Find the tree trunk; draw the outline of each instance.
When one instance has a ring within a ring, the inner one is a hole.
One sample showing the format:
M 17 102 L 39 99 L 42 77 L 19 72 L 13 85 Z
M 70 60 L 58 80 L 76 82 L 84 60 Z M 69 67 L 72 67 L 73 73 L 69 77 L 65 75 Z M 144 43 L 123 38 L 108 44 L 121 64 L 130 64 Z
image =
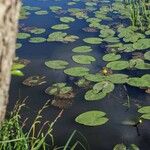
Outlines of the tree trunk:
M 11 76 L 11 68 L 14 56 L 15 56 L 15 48 L 16 38 L 18 26 L 18 20 L 19 16 L 20 6 L 21 5 L 20 0 L 0 0 L 0 123 L 4 120 L 8 102 L 8 95 L 10 82 Z

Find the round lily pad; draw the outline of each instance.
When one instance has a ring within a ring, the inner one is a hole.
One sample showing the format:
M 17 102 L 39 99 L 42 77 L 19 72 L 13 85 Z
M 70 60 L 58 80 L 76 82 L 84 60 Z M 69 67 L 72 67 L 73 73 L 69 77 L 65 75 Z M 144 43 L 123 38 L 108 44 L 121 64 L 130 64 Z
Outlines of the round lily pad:
M 144 119 L 150 120 L 150 113 L 146 114 L 144 114 L 140 117 Z
M 145 39 L 140 39 L 136 42 L 133 44 L 133 48 L 139 50 L 146 49 L 150 48 L 150 38 L 143 38 Z
M 46 39 L 42 37 L 32 37 L 34 38 L 30 38 L 29 41 L 31 43 L 42 43 L 46 41 Z
M 71 28 L 66 24 L 58 24 L 51 27 L 51 28 L 55 30 L 65 30 Z
M 76 48 L 72 49 L 73 52 L 80 53 L 84 53 L 92 51 L 92 48 L 89 46 L 77 46 L 79 47 L 74 47 Z
M 21 43 L 17 43 L 16 45 L 16 49 L 18 49 L 22 47 L 22 44 Z
M 144 57 L 145 59 L 150 61 L 150 51 L 147 51 L 144 55 Z
M 118 43 L 119 42 L 119 38 L 115 37 L 107 37 L 102 40 L 109 43 Z
M 46 30 L 43 28 L 36 28 L 29 31 L 32 33 L 37 34 L 41 34 L 45 32 Z
M 73 57 L 72 55 L 72 59 L 77 63 L 82 64 L 90 64 L 96 60 L 93 56 L 85 55 L 75 55 Z
M 47 15 L 48 13 L 49 12 L 45 10 L 41 10 L 34 13 L 37 15 Z
M 64 69 L 64 73 L 68 75 L 80 77 L 87 75 L 89 71 L 89 69 L 84 67 L 71 67 L 73 68 L 69 68 L 65 70 Z
M 121 70 L 125 69 L 129 67 L 129 65 L 128 61 L 113 61 L 115 62 L 111 62 L 107 64 L 107 67 L 112 69 L 113 70 Z
M 85 80 L 86 79 L 90 81 L 97 82 L 104 81 L 105 80 L 105 76 L 103 76 L 99 73 L 95 74 L 88 74 L 85 76 Z
M 127 150 L 125 145 L 123 143 L 121 144 L 114 145 L 116 146 L 112 149 L 114 150 Z
M 85 42 L 91 44 L 101 44 L 102 43 L 102 39 L 94 37 L 89 37 L 91 38 L 86 38 L 82 40 Z
M 145 106 L 141 108 L 137 111 L 140 113 L 150 113 L 150 106 Z
M 105 112 L 94 110 L 86 112 L 85 112 L 81 114 L 77 117 L 76 117 L 75 121 L 80 124 L 82 124 L 86 126 L 97 126 L 105 124 L 108 120 L 108 118 L 104 116 L 107 114 L 103 113 Z
M 86 96 L 84 96 L 87 101 L 94 101 L 104 99 L 102 98 L 106 97 L 106 93 L 102 92 L 96 92 L 98 91 L 93 89 L 88 91 L 87 91 L 85 95 Z
M 62 17 L 61 16 L 60 21 L 66 23 L 74 22 L 76 20 L 74 18 L 70 17 Z
M 26 39 L 31 37 L 31 35 L 27 33 L 18 33 L 17 38 L 18 39 Z
M 115 55 L 117 54 L 111 53 L 109 54 L 107 54 L 103 56 L 103 60 L 106 61 L 113 61 L 117 60 L 121 58 L 121 55 L 119 54 Z
M 45 64 L 47 67 L 54 69 L 65 69 L 66 67 L 69 63 L 67 61 L 61 60 L 49 60 L 51 61 L 46 61 Z

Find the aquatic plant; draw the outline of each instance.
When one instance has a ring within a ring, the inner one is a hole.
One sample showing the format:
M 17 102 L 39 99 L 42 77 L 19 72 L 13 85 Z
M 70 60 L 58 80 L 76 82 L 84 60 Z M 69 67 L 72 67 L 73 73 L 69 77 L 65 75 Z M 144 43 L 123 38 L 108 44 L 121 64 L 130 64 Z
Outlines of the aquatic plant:
M 144 53 L 144 57 L 145 59 L 150 61 L 150 51 L 148 51 Z
M 125 69 L 129 67 L 129 63 L 130 62 L 126 61 L 119 60 L 117 61 L 110 62 L 105 66 L 112 69 L 113 70 L 121 70 Z
M 60 20 L 61 22 L 66 23 L 70 23 L 75 21 L 75 19 L 71 17 L 61 17 Z
M 43 28 L 36 28 L 38 27 L 35 28 L 30 30 L 31 33 L 36 34 L 41 34 L 45 32 L 46 30 Z
M 65 69 L 64 72 L 65 74 L 73 76 L 80 77 L 87 75 L 89 71 L 89 69 L 85 67 L 70 67 L 72 68 Z
M 84 53 L 92 51 L 92 48 L 89 46 L 80 46 L 73 48 L 72 51 L 78 53 Z
M 62 10 L 62 7 L 58 6 L 50 6 L 49 9 L 53 12 L 59 12 L 57 11 Z
M 88 111 L 83 113 L 76 117 L 75 121 L 80 124 L 87 126 L 99 126 L 104 124 L 108 122 L 109 119 L 106 117 L 106 113 L 98 110 L 90 110 L 92 111 Z
M 46 39 L 42 37 L 33 37 L 29 39 L 29 42 L 32 43 L 42 43 L 46 41 Z
M 26 66 L 23 64 L 17 63 L 13 63 L 11 71 L 11 75 L 16 76 L 24 76 L 24 73 L 20 70 L 22 69 Z
M 22 47 L 22 43 L 16 43 L 16 49 L 20 49 Z
M 137 111 L 142 114 L 141 118 L 148 120 L 150 120 L 150 106 L 145 106 L 141 108 Z
M 102 43 L 102 39 L 95 37 L 91 37 L 83 39 L 84 42 L 90 44 L 101 44 Z
M 82 64 L 90 64 L 96 60 L 93 56 L 87 55 L 75 55 L 73 57 L 72 55 L 72 59 L 77 63 Z
M 21 33 L 21 32 L 17 34 L 17 39 L 26 39 L 31 37 L 31 35 L 27 33 Z
M 45 10 L 41 10 L 34 13 L 37 15 L 47 15 L 48 13 L 49 12 Z
M 69 63 L 67 61 L 63 60 L 49 60 L 51 61 L 46 61 L 45 64 L 47 67 L 54 69 L 65 69 L 68 64 L 69 66 Z
M 51 28 L 55 30 L 65 30 L 71 28 L 66 24 L 58 24 L 51 27 Z
M 133 43 L 133 48 L 139 50 L 147 49 L 150 48 L 150 38 L 145 38 L 143 39 L 139 39 L 137 42 Z
M 115 61 L 121 58 L 121 55 L 117 54 L 117 55 L 113 53 L 110 53 L 103 56 L 103 58 L 104 61 Z

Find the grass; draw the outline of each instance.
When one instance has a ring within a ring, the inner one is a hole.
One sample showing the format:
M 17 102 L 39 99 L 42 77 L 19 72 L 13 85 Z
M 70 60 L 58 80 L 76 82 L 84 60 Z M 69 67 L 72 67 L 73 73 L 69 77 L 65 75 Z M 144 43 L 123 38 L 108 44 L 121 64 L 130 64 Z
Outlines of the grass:
M 85 150 L 90 148 L 84 146 L 80 141 L 76 139 L 74 141 L 73 138 L 77 135 L 79 135 L 87 145 L 87 142 L 83 135 L 79 132 L 75 130 L 73 132 L 68 140 L 64 146 L 58 147 L 56 145 L 54 141 L 54 138 L 52 133 L 54 126 L 58 120 L 62 115 L 64 111 L 65 110 L 61 110 L 59 114 L 58 114 L 53 122 L 47 121 L 43 123 L 42 123 L 41 119 L 43 118 L 42 113 L 48 106 L 49 102 L 48 100 L 38 112 L 28 132 L 23 132 L 25 131 L 23 130 L 26 125 L 27 118 L 22 123 L 21 120 L 20 112 L 25 105 L 26 99 L 24 99 L 21 103 L 18 101 L 15 106 L 13 111 L 11 112 L 10 117 L 5 120 L 0 126 L 0 150 L 47 150 L 45 149 L 52 150 L 73 150 L 77 147 L 81 147 L 79 148 Z M 47 143 L 47 139 L 50 139 L 51 142 Z M 46 133 L 42 130 L 47 129 Z M 39 125 L 40 126 L 40 130 L 38 132 L 38 130 Z

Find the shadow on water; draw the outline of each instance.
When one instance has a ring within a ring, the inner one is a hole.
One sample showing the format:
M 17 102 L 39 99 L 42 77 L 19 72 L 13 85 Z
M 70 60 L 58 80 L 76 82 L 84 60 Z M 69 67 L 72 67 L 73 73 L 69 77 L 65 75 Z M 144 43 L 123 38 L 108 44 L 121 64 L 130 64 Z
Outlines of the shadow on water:
M 128 145 L 133 143 L 138 145 L 142 150 L 149 150 L 150 146 L 150 130 L 149 126 L 150 124 L 146 121 L 139 126 L 140 137 L 138 135 L 135 127 L 121 124 L 121 122 L 125 120 L 131 120 L 138 117 L 137 108 L 135 104 L 144 105 L 150 105 L 149 96 L 144 91 L 140 89 L 127 86 L 128 93 L 131 99 L 131 106 L 127 111 L 127 107 L 123 105 L 127 102 L 126 93 L 122 85 L 117 85 L 114 91 L 108 96 L 104 99 L 99 101 L 93 102 L 85 102 L 84 97 L 85 89 L 77 89 L 77 96 L 75 97 L 73 105 L 69 109 L 65 110 L 62 117 L 58 121 L 55 126 L 53 131 L 57 145 L 61 146 L 65 143 L 74 129 L 80 131 L 87 139 L 91 150 L 111 150 L 115 144 L 120 143 L 124 143 Z M 41 106 L 48 100 L 53 98 L 45 94 L 45 89 L 52 84 L 58 82 L 71 82 L 65 74 L 61 71 L 55 71 L 47 68 L 44 64 L 45 60 L 56 59 L 63 59 L 68 61 L 70 67 L 78 65 L 70 59 L 73 54 L 71 50 L 78 45 L 82 45 L 85 43 L 81 39 L 91 36 L 96 36 L 100 33 L 87 33 L 81 30 L 83 27 L 87 27 L 87 23 L 83 20 L 78 20 L 71 24 L 71 28 L 65 32 L 77 35 L 81 38 L 75 42 L 67 44 L 58 43 L 56 42 L 40 44 L 34 44 L 28 43 L 25 39 L 23 42 L 23 47 L 17 51 L 17 56 L 31 60 L 31 63 L 24 69 L 25 77 L 13 77 L 12 79 L 10 91 L 10 101 L 8 109 L 11 110 L 19 96 L 22 98 L 29 96 L 27 104 L 30 108 L 26 111 L 22 111 L 22 117 L 26 118 L 27 117 L 31 118 L 28 123 L 26 128 L 28 131 L 31 121 L 35 115 L 34 112 L 38 111 Z M 100 110 L 105 111 L 109 119 L 108 123 L 102 126 L 96 127 L 87 127 L 76 124 L 74 120 L 76 116 L 83 112 L 94 109 L 95 110 Z M 33 14 L 27 20 L 19 22 L 29 26 L 45 27 L 48 31 L 41 36 L 46 37 L 53 31 L 49 28 L 53 25 L 59 23 L 59 19 L 55 18 L 54 14 L 50 13 L 49 14 L 41 17 Z M 92 72 L 97 72 L 106 64 L 101 59 L 105 51 L 105 46 L 92 46 L 93 50 L 90 55 L 94 56 L 99 61 L 88 66 Z M 21 84 L 23 80 L 30 76 L 34 75 L 42 75 L 46 76 L 47 83 L 43 85 L 36 87 L 31 88 L 25 86 Z M 46 8 L 48 11 L 48 6 L 53 5 L 59 5 L 64 6 L 64 1 L 57 2 L 53 2 L 47 1 L 45 2 L 24 0 L 25 5 L 35 6 L 39 6 L 45 10 Z M 54 119 L 61 110 L 52 106 L 48 106 L 50 107 L 43 114 L 43 122 L 47 120 L 53 121 Z

